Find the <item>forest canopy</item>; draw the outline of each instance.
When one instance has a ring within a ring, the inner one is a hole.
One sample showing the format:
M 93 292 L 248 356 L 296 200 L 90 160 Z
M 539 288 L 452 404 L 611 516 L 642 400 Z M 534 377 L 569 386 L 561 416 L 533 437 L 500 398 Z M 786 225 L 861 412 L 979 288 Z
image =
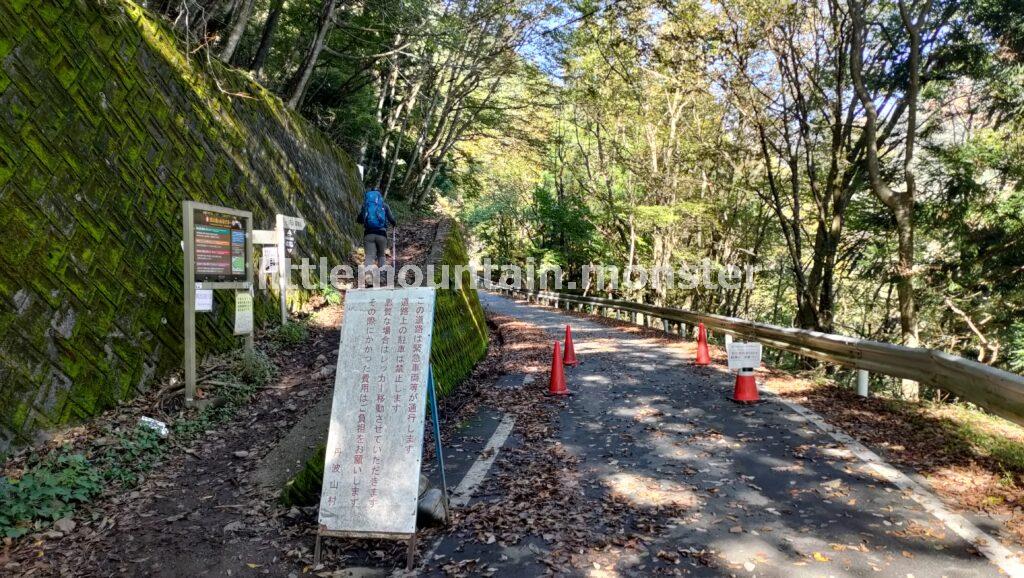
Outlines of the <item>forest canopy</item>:
M 544 1 L 516 0 L 153 0 L 147 6 L 163 15 L 198 53 L 244 70 L 320 127 L 364 166 L 364 183 L 413 210 L 441 207 L 458 214 L 472 228 L 479 255 L 496 263 L 558 264 L 569 276 L 586 264 L 609 264 L 625 270 L 687 263 L 725 272 L 744 265 L 758 268 L 753 286 L 617 288 L 614 296 L 878 340 L 938 348 L 1018 372 L 1024 371 L 1024 42 L 1024 4 L 1019 0 L 602 0 Z M 584 282 L 589 293 L 608 289 Z

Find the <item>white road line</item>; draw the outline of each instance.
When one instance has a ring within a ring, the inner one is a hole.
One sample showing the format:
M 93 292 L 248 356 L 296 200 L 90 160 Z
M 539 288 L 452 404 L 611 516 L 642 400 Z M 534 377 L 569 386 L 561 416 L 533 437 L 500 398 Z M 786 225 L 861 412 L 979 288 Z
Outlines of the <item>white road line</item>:
M 503 418 L 492 435 L 481 454 L 452 493 L 451 506 L 460 507 L 467 505 L 473 493 L 480 484 L 484 480 L 500 449 L 505 443 L 515 424 L 515 418 L 509 414 L 505 414 Z
M 480 455 L 467 472 L 453 492 L 450 503 L 450 507 L 463 507 L 467 505 L 473 494 L 486 477 L 489 470 L 496 458 L 500 449 L 504 445 L 512 431 L 515 423 L 515 417 L 509 414 L 505 414 L 485 446 Z M 430 548 L 423 556 L 418 567 L 420 569 L 432 560 L 435 552 L 445 537 L 443 534 L 432 544 Z
M 876 475 L 903 490 L 926 510 L 945 524 L 950 530 L 975 547 L 987 558 L 1009 576 L 1024 577 L 1024 565 L 1011 551 L 960 514 L 950 511 L 941 500 L 920 484 L 909 477 L 901 471 L 885 462 L 882 458 L 855 439 L 827 422 L 818 414 L 796 403 L 786 400 L 771 392 L 765 392 L 772 399 L 786 406 L 815 425 L 819 429 L 847 448 L 870 468 Z

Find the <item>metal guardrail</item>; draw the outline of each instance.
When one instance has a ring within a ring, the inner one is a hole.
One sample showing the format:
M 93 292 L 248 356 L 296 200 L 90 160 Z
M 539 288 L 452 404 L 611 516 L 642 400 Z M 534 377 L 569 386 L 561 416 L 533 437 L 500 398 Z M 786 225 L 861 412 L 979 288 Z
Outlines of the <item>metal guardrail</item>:
M 511 295 L 517 294 L 558 307 L 564 305 L 595 309 L 629 312 L 635 323 L 635 314 L 662 320 L 663 328 L 668 333 L 671 323 L 677 323 L 680 334 L 686 334 L 685 326 L 703 323 L 710 330 L 761 343 L 766 346 L 846 367 L 915 381 L 935 386 L 1020 425 L 1024 425 L 1024 376 L 1009 372 L 937 350 L 914 348 L 851 337 L 773 325 L 736 318 L 598 297 L 589 297 L 558 292 L 509 289 L 485 283 L 487 289 Z

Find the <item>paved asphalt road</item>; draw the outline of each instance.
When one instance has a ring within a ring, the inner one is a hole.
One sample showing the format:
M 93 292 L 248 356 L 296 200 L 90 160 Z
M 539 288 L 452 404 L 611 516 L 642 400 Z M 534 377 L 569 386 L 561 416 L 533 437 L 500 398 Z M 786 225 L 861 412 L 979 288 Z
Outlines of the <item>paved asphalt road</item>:
M 853 455 L 800 416 L 777 401 L 742 407 L 726 400 L 734 378 L 720 369 L 693 368 L 680 348 L 561 314 L 553 310 L 522 305 L 481 291 L 480 297 L 488 310 L 529 321 L 560 339 L 566 323 L 572 323 L 578 354 L 584 364 L 567 372 L 568 386 L 577 393 L 560 416 L 562 444 L 579 457 L 585 492 L 598 493 L 620 488 L 640 501 L 659 499 L 658 487 L 673 495 L 688 494 L 694 503 L 687 518 L 676 521 L 647 545 L 651 554 L 622 559 L 614 570 L 623 575 L 645 575 L 664 565 L 652 553 L 690 548 L 715 551 L 720 565 L 711 569 L 686 556 L 677 567 L 695 575 L 824 576 L 999 576 L 998 569 L 894 486 L 872 477 Z M 522 545 L 515 548 L 474 548 L 459 554 L 479 557 L 502 575 L 533 574 L 541 570 Z M 439 552 L 450 553 L 456 544 L 442 543 Z

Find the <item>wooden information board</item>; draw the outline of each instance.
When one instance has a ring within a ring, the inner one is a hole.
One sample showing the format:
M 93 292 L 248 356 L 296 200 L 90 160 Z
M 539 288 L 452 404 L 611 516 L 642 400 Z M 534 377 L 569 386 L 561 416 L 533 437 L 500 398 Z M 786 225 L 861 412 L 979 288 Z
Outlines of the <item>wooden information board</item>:
M 319 515 L 319 535 L 327 536 L 411 539 L 415 536 L 417 507 L 435 296 L 434 288 L 409 288 L 405 289 L 354 289 L 346 292 Z

